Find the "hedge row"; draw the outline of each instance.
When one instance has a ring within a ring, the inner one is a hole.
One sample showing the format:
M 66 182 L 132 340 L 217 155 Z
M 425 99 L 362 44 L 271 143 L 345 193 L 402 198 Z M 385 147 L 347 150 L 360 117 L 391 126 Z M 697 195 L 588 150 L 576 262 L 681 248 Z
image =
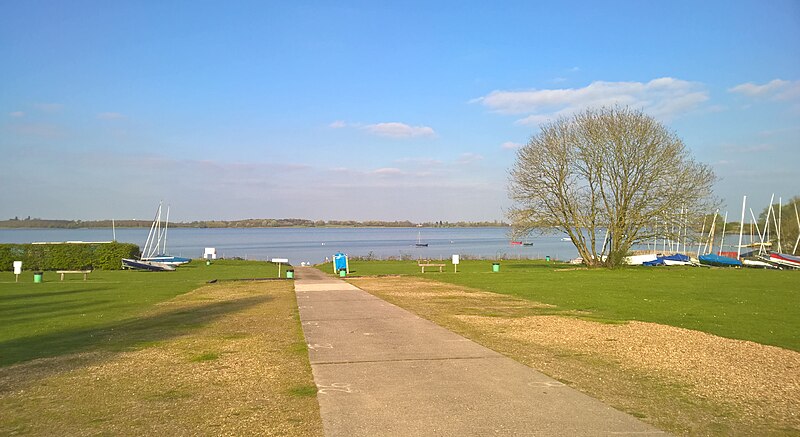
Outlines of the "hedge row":
M 13 271 L 13 261 L 23 261 L 23 270 L 75 270 L 90 269 L 117 270 L 121 269 L 121 258 L 138 258 L 140 251 L 137 245 L 128 243 L 109 242 L 111 243 L 74 243 L 52 244 L 0 244 L 0 271 Z

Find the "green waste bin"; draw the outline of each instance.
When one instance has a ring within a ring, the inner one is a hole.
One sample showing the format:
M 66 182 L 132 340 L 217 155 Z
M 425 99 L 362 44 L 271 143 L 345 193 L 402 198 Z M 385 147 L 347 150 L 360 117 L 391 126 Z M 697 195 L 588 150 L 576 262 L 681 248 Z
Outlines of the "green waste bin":
M 551 260 L 550 257 L 551 256 L 546 256 L 545 260 L 548 262 Z
M 211 265 L 211 260 L 207 259 L 206 261 L 206 265 L 209 266 Z
M 34 283 L 42 283 L 43 279 L 43 272 L 34 272 Z
M 294 277 L 294 271 L 292 270 L 287 270 L 286 273 L 286 278 L 289 279 L 293 279 Z
M 339 270 L 339 276 L 342 277 L 346 277 L 346 272 L 347 274 L 346 270 Z
M 500 263 L 493 263 L 492 266 L 492 271 L 495 272 L 499 272 L 500 268 Z

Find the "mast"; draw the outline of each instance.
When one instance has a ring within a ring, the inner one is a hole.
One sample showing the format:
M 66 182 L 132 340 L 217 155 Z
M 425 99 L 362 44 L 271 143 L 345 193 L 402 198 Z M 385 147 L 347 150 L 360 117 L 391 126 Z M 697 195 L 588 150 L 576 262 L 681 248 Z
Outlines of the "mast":
M 776 226 L 776 230 L 778 241 L 778 252 L 780 253 L 784 252 L 782 250 L 781 242 L 782 238 L 781 233 L 781 228 L 782 218 L 781 220 L 782 212 L 782 197 L 779 197 L 778 219 Z
M 742 210 L 741 214 L 740 229 L 739 240 L 737 248 L 737 259 L 741 257 L 741 250 L 743 233 L 744 223 L 745 208 L 746 200 L 746 194 L 743 198 Z
M 707 218 L 704 214 L 704 220 L 702 228 L 700 237 L 698 239 L 698 244 L 697 255 L 695 256 L 699 257 L 700 256 L 701 246 L 702 241 L 705 234 L 705 227 L 707 219 Z
M 723 227 L 718 255 L 721 255 L 722 250 L 723 252 L 725 234 L 727 222 L 728 215 L 728 211 L 727 210 L 724 217 L 723 226 Z
M 794 204 L 794 208 L 796 213 L 796 217 L 798 226 L 798 237 L 793 250 L 793 254 L 796 254 L 797 249 L 800 242 L 800 214 L 798 214 L 797 203 L 796 201 Z
M 707 245 L 707 253 L 704 247 L 704 254 L 709 254 L 713 253 L 714 232 L 715 230 L 716 220 L 719 211 L 718 208 L 715 212 L 710 229 Z
M 756 229 L 756 234 L 759 238 L 759 251 L 758 255 L 761 256 L 764 249 L 764 243 L 761 232 L 754 214 L 752 210 L 752 208 L 750 208 L 750 214 Z
M 142 258 L 147 258 L 152 257 L 153 253 L 153 244 L 156 243 L 157 235 L 159 232 L 160 227 L 159 226 L 162 205 L 160 201 L 157 211 L 156 215 L 152 224 L 145 244 L 143 248 L 142 254 Z
M 167 253 L 166 248 L 167 236 L 167 232 L 169 223 L 169 219 L 170 205 L 168 205 L 165 224 L 164 231 L 163 245 L 162 246 L 161 255 L 166 255 Z

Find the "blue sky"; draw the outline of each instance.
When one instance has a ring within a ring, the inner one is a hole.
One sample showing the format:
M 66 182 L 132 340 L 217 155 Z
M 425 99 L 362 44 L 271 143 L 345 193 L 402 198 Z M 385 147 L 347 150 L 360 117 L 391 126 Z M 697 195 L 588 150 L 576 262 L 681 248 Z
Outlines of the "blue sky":
M 756 211 L 765 207 L 772 192 L 785 198 L 800 194 L 800 1 L 744 2 L 404 2 L 387 6 L 379 2 L 180 2 L 29 1 L 0 3 L 0 85 L 0 218 L 19 216 L 78 219 L 150 218 L 160 199 L 172 205 L 172 220 L 300 217 L 314 219 L 502 220 L 508 207 L 507 180 L 517 147 L 538 131 L 538 124 L 594 106 L 621 104 L 646 111 L 677 132 L 697 159 L 712 165 L 720 178 L 716 192 L 734 213 L 746 193 Z

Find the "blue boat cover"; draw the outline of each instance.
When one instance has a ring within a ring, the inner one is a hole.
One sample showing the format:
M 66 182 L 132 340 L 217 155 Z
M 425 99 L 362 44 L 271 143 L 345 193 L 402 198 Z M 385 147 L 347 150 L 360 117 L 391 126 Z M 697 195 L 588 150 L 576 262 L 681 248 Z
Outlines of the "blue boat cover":
M 708 254 L 699 256 L 699 261 L 704 264 L 708 265 L 719 266 L 742 266 L 742 262 L 737 259 L 732 258 L 715 254 L 711 253 L 713 254 Z
M 665 265 L 665 260 L 672 261 L 689 262 L 690 260 L 689 256 L 682 254 L 672 254 L 674 255 L 660 256 L 662 255 L 657 256 L 656 260 L 643 262 L 642 265 L 649 266 L 656 266 Z

